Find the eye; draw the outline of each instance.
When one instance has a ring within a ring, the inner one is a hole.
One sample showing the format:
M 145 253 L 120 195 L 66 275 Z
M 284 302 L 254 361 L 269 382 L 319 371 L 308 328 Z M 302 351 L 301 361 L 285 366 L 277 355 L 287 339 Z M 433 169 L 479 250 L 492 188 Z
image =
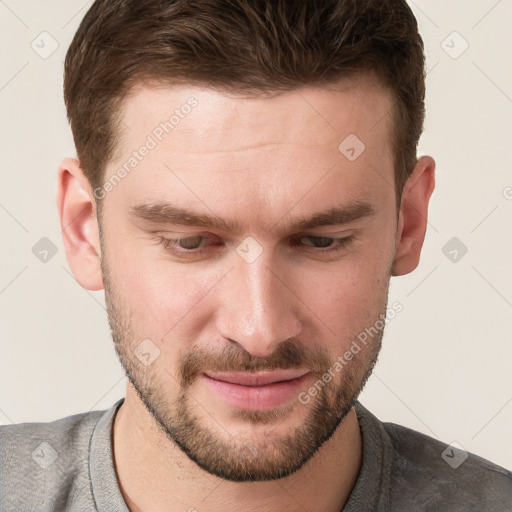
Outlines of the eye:
M 349 246 L 353 240 L 354 236 L 342 237 L 337 238 L 335 237 L 327 237 L 308 235 L 306 235 L 296 240 L 303 240 L 305 239 L 313 242 L 313 248 L 322 249 L 318 252 L 326 252 L 339 251 Z
M 189 237 L 180 237 L 172 238 L 160 237 L 160 242 L 166 250 L 175 255 L 184 257 L 199 255 L 206 251 L 209 245 L 219 245 L 210 237 L 199 235 Z M 353 240 L 355 236 L 339 237 L 329 237 L 321 236 L 305 235 L 296 239 L 292 243 L 293 246 L 305 245 L 319 253 L 328 253 L 340 251 L 347 248 Z M 309 243 L 300 243 L 305 240 Z
M 166 250 L 178 255 L 197 254 L 202 253 L 203 242 L 211 239 L 200 235 L 197 235 L 192 237 L 188 237 L 170 238 L 160 237 L 160 242 Z
M 198 249 L 205 238 L 201 236 L 196 236 L 192 237 L 175 239 L 180 248 L 190 250 Z

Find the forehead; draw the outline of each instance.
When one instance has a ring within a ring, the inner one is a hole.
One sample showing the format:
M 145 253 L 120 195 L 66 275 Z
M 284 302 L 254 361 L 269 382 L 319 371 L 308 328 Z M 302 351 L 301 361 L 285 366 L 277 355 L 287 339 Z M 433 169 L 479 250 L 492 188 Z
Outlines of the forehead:
M 390 133 L 392 100 L 390 90 L 382 86 L 378 79 L 368 74 L 359 74 L 326 86 L 304 86 L 293 90 L 257 95 L 240 94 L 198 86 L 170 86 L 145 83 L 140 83 L 133 87 L 123 101 L 118 116 L 121 121 L 121 147 L 128 150 L 135 145 L 142 134 L 152 134 L 155 139 L 166 138 L 171 133 L 177 147 L 182 137 L 186 139 L 188 149 L 192 149 L 192 142 L 196 141 L 198 150 L 203 153 L 214 150 L 240 150 L 242 142 L 251 145 L 273 143 L 308 144 L 312 146 L 344 140 L 342 136 L 352 133 L 371 144 L 377 141 L 388 142 Z
M 335 87 L 310 86 L 265 96 L 250 96 L 195 86 L 151 86 L 140 84 L 125 98 L 119 113 L 121 131 L 117 153 L 107 169 L 107 178 L 123 166 L 130 175 L 111 193 L 112 197 L 124 194 L 132 204 L 147 200 L 163 200 L 178 201 L 185 193 L 192 202 L 206 203 L 214 196 L 235 210 L 237 205 L 252 205 L 254 211 L 277 204 L 281 193 L 287 194 L 289 201 L 302 196 L 312 187 L 332 194 L 337 187 L 356 200 L 361 200 L 360 194 L 376 194 L 383 184 L 376 182 L 376 172 L 392 187 L 393 159 L 390 146 L 391 112 L 392 104 L 391 93 L 370 77 L 358 76 L 338 82 Z M 328 179 L 322 179 L 332 169 Z

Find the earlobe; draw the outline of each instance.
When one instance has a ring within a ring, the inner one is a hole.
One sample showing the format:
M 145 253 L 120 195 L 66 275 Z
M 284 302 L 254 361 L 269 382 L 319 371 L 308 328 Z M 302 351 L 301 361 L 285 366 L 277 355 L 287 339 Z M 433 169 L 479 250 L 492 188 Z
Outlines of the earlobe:
M 58 210 L 67 260 L 76 279 L 85 288 L 91 290 L 99 290 L 103 288 L 103 284 L 101 268 L 101 251 L 99 239 L 96 204 L 89 181 L 80 166 L 77 159 L 67 158 L 61 162 L 58 170 L 57 193 L 56 201 Z
M 418 161 L 403 190 L 398 224 L 395 256 L 392 268 L 392 276 L 404 275 L 411 272 L 418 266 L 427 226 L 429 201 L 435 186 L 435 162 L 430 156 L 423 156 Z

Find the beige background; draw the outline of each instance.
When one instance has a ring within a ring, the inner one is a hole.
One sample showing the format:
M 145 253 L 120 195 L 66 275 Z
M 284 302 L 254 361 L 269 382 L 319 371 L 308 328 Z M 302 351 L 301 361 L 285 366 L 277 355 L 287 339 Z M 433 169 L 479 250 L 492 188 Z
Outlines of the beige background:
M 512 465 L 512 257 L 512 72 L 510 67 L 512 3 L 508 0 L 451 1 L 441 0 L 416 0 L 412 5 L 425 41 L 428 64 L 427 118 L 419 154 L 430 154 L 437 160 L 437 189 L 433 197 L 428 230 L 421 264 L 413 274 L 392 280 L 390 302 L 400 301 L 404 310 L 388 325 L 380 361 L 360 400 L 382 420 L 400 423 L 447 442 L 457 441 L 463 447 L 511 469 Z M 72 277 L 64 255 L 55 201 L 56 170 L 61 157 L 75 155 L 62 98 L 62 68 L 66 49 L 90 2 L 71 0 L 28 1 L 2 0 L 0 4 L 0 120 L 1 159 L 0 216 L 2 263 L 0 270 L 0 423 L 48 420 L 94 409 L 106 409 L 124 394 L 125 379 L 112 347 L 102 293 L 83 290 Z M 44 264 L 31 250 L 42 237 L 49 237 L 58 252 Z M 454 263 L 445 244 L 454 236 L 469 249 Z M 50 51 L 53 38 L 59 48 L 44 60 L 31 46 L 32 41 L 39 52 Z

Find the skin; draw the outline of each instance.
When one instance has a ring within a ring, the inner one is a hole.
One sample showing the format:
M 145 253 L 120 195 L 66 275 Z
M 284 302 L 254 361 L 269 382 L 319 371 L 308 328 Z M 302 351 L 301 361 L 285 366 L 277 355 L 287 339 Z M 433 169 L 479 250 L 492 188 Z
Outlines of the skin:
M 193 95 L 198 105 L 103 199 L 100 236 L 94 192 L 76 159 L 65 159 L 60 165 L 57 200 L 68 261 L 78 282 L 89 291 L 105 288 L 109 319 L 117 351 L 129 376 L 125 400 L 116 417 L 114 427 L 114 458 L 122 495 L 131 511 L 207 510 L 212 511 L 340 511 L 352 490 L 361 465 L 362 443 L 353 404 L 377 359 L 382 333 L 374 338 L 307 405 L 295 396 L 281 407 L 251 413 L 226 403 L 194 372 L 186 388 L 181 371 L 188 356 L 200 371 L 227 366 L 238 371 L 253 363 L 259 370 L 287 362 L 280 350 L 286 342 L 301 349 L 299 361 L 310 371 L 301 389 L 307 391 L 323 373 L 314 363 L 332 363 L 349 348 L 355 337 L 385 313 L 390 277 L 407 274 L 417 267 L 426 229 L 429 200 L 434 187 L 434 159 L 421 156 L 404 189 L 400 211 L 396 211 L 393 162 L 389 141 L 391 94 L 368 75 L 341 81 L 336 90 L 312 86 L 266 98 L 249 98 L 196 87 L 151 87 L 141 84 L 126 99 L 119 114 L 123 128 L 116 157 L 108 164 L 105 176 L 110 177 L 169 115 Z M 240 231 L 152 223 L 129 214 L 132 206 L 161 200 L 220 218 L 239 221 Z M 209 436 L 210 455 L 195 447 L 206 463 L 232 461 L 261 478 L 246 482 L 221 477 L 191 459 L 164 429 L 180 423 L 178 400 L 181 395 L 192 422 L 182 434 L 191 443 L 199 432 Z M 287 225 L 294 219 L 356 201 L 371 203 L 374 213 L 344 224 L 317 227 L 303 232 L 287 232 Z M 160 243 L 161 237 L 188 237 L 195 244 L 198 234 L 207 237 L 199 255 L 183 257 L 172 253 Z M 303 449 L 303 443 L 292 443 L 308 420 L 315 427 L 307 439 L 314 447 L 300 466 L 292 468 L 291 454 Z M 366 150 L 350 162 L 337 147 L 351 132 L 364 142 Z M 317 438 L 323 427 L 313 410 L 322 401 L 336 428 L 328 440 Z M 146 367 L 133 353 L 143 339 L 150 339 L 160 355 Z M 320 245 L 315 237 L 353 237 L 353 241 L 338 252 L 325 253 Z M 249 264 L 235 250 L 250 235 L 263 251 Z M 271 463 L 290 470 L 286 477 L 272 478 L 268 473 Z M 282 449 L 285 438 L 292 439 L 288 450 Z M 224 358 L 227 349 L 233 358 Z

